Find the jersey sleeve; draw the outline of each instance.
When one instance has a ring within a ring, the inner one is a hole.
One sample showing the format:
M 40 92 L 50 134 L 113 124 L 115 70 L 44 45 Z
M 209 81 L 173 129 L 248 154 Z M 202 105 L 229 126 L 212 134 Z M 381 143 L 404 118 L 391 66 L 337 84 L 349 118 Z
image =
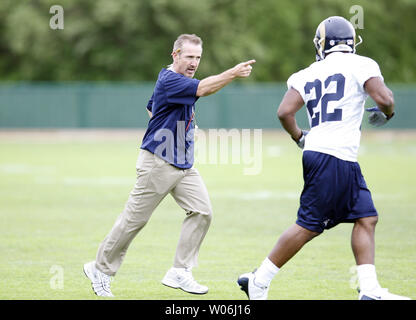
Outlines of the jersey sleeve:
M 374 77 L 380 77 L 383 81 L 384 79 L 381 73 L 379 66 L 375 61 L 370 58 L 365 57 L 362 60 L 357 66 L 356 73 L 355 71 L 355 76 L 361 88 L 363 88 L 366 81 L 371 78 Z
M 295 73 L 291 75 L 287 81 L 287 85 L 288 89 L 292 88 L 296 90 L 301 96 L 304 102 L 306 101 L 304 86 L 305 86 L 305 81 L 302 77 L 302 70 L 300 71 Z
M 165 79 L 164 83 L 166 91 L 167 101 L 172 104 L 188 105 L 192 105 L 196 102 L 197 98 L 196 94 L 199 83 L 199 79 L 188 78 L 180 74 L 173 72 L 169 72 Z
M 153 93 L 149 101 L 148 102 L 147 107 L 146 107 L 148 111 L 152 112 L 152 108 L 153 102 L 154 93 Z

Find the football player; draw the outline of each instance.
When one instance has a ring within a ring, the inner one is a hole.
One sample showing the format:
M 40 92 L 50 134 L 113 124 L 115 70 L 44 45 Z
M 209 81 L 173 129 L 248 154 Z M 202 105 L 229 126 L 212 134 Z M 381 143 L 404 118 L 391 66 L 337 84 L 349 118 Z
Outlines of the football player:
M 361 172 L 357 159 L 365 101 L 369 95 L 378 105 L 370 110 L 369 123 L 376 126 L 383 125 L 394 116 L 394 100 L 392 92 L 385 84 L 378 65 L 373 59 L 355 54 L 357 44 L 355 31 L 351 23 L 342 17 L 334 16 L 326 19 L 319 24 L 314 40 L 317 61 L 305 69 L 293 74 L 287 81 L 288 89 L 278 109 L 278 117 L 284 128 L 303 151 L 303 167 L 304 187 L 301 195 L 296 223 L 283 233 L 270 253 L 255 272 L 243 274 L 238 278 L 238 283 L 251 300 L 267 299 L 270 282 L 280 269 L 310 240 L 340 223 L 349 222 L 354 223 L 351 238 L 352 250 L 356 261 L 359 285 L 359 299 L 366 300 L 408 299 L 408 298 L 390 293 L 378 283 L 374 261 L 375 245 L 374 236 L 378 215 L 373 203 L 372 197 Z M 296 123 L 295 115 L 305 103 L 311 130 L 301 130 Z

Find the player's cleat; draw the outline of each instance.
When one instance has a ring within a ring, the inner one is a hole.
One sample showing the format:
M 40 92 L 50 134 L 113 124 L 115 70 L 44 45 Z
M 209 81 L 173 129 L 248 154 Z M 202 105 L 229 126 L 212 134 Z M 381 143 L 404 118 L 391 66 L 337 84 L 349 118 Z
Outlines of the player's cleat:
M 108 297 L 114 297 L 110 289 L 110 285 L 111 277 L 105 274 L 98 270 L 95 266 L 95 261 L 91 261 L 93 262 L 86 263 L 83 268 L 85 275 L 91 280 L 92 288 L 94 292 L 97 296 Z
M 361 300 L 412 300 L 408 297 L 402 296 L 390 293 L 387 288 L 380 288 L 370 291 L 360 291 L 359 289 L 359 295 L 358 299 Z
M 191 270 L 183 268 L 184 269 L 178 268 L 170 268 L 167 272 L 162 281 L 162 285 L 163 284 L 169 287 L 177 289 L 181 289 L 186 292 L 194 294 L 206 294 L 208 291 L 208 287 L 201 285 L 194 280 Z
M 241 274 L 237 281 L 237 282 L 240 286 L 240 289 L 246 293 L 250 301 L 251 300 L 267 300 L 268 296 L 268 292 L 269 288 L 264 286 L 259 286 L 255 284 L 255 274 L 256 273 L 253 272 L 249 273 Z

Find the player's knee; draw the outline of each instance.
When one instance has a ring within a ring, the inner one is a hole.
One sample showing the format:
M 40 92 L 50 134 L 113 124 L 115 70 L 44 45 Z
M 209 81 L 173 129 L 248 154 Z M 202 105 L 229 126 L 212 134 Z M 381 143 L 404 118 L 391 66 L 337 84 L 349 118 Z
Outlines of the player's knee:
M 371 227 L 375 227 L 378 221 L 378 216 L 370 216 L 372 217 L 367 217 L 367 221 L 366 221 Z
M 369 217 L 369 222 L 372 228 L 375 228 L 378 221 L 378 216 L 372 216 L 374 217 Z
M 378 216 L 371 216 L 369 217 L 361 218 L 357 220 L 357 223 L 363 227 L 367 229 L 374 229 L 378 221 Z
M 308 242 L 314 238 L 320 235 L 321 234 L 323 233 L 321 232 L 322 233 L 314 231 L 313 231 L 306 229 L 304 229 L 303 235 L 306 243 L 307 242 Z

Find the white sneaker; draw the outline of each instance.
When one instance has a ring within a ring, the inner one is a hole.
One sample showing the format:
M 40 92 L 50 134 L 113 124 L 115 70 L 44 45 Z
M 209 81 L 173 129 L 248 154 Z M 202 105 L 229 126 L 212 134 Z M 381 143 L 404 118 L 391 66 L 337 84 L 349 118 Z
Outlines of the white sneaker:
M 256 285 L 255 280 L 255 274 L 256 273 L 252 272 L 251 273 L 247 273 L 243 274 L 238 278 L 237 283 L 240 285 L 240 289 L 244 291 L 247 295 L 250 301 L 251 300 L 267 300 L 269 287 L 263 287 Z
M 196 294 L 206 294 L 208 291 L 208 287 L 198 284 L 193 278 L 191 270 L 183 268 L 170 268 L 167 272 L 162 281 L 162 284 L 176 289 L 179 288 L 186 292 Z
M 91 261 L 93 262 L 86 263 L 83 268 L 85 275 L 91 280 L 92 288 L 94 292 L 97 296 L 110 297 L 114 297 L 110 289 L 110 285 L 111 277 L 105 274 L 98 270 L 95 266 L 95 261 Z
M 358 299 L 361 300 L 412 300 L 408 297 L 402 296 L 390 293 L 387 288 L 377 288 L 377 289 L 370 291 L 359 291 L 359 295 Z

